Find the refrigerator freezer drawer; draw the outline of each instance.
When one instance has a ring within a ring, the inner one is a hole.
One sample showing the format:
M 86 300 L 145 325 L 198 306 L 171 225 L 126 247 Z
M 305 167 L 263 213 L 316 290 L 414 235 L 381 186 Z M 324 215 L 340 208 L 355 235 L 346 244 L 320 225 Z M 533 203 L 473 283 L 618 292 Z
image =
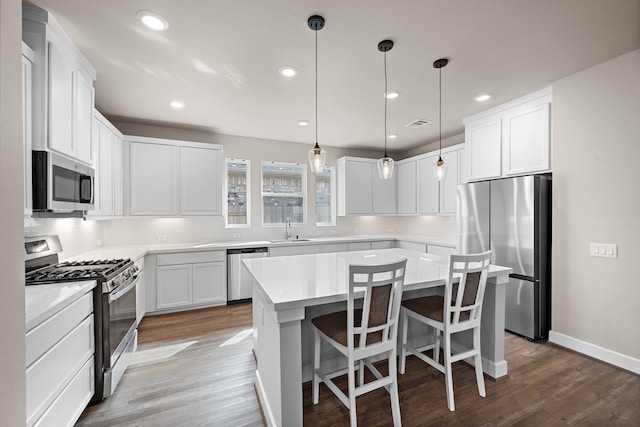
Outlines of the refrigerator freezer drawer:
M 536 324 L 537 320 L 535 315 L 537 307 L 535 300 L 536 288 L 539 284 L 535 282 L 511 278 L 506 286 L 506 296 L 505 329 L 531 339 L 537 339 L 536 334 L 537 327 Z

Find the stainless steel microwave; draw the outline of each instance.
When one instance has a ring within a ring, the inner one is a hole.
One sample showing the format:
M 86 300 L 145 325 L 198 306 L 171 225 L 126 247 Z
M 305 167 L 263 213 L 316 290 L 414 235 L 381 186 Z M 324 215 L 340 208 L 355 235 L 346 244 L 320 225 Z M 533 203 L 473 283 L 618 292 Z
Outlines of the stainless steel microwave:
M 51 152 L 32 150 L 33 184 L 33 212 L 64 212 L 92 210 L 94 206 L 94 170 L 90 167 Z

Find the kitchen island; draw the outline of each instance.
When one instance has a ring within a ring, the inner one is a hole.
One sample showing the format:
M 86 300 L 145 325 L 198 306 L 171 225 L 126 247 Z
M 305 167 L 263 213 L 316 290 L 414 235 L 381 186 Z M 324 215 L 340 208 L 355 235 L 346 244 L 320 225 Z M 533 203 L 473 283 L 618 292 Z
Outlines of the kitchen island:
M 313 317 L 326 313 L 346 309 L 349 264 L 381 264 L 407 258 L 404 297 L 441 293 L 448 274 L 448 257 L 400 249 L 376 250 L 248 259 L 243 261 L 253 278 L 253 327 L 254 351 L 257 363 L 256 376 L 256 388 L 268 426 L 301 426 L 303 417 L 302 383 L 311 379 L 312 370 L 313 336 L 310 321 Z M 497 378 L 507 375 L 507 363 L 504 358 L 505 285 L 513 269 L 491 265 L 484 300 L 482 320 L 482 345 L 483 369 L 487 375 Z M 425 337 L 425 329 L 410 330 L 410 337 L 418 340 Z M 321 358 L 329 363 L 340 363 L 329 353 Z M 463 335 L 458 343 L 463 346 L 469 337 Z

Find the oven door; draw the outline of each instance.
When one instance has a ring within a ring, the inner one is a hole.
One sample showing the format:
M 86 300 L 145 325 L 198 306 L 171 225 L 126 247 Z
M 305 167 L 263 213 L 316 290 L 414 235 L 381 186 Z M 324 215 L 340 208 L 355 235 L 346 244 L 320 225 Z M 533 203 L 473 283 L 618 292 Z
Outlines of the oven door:
M 110 293 L 103 295 L 103 348 L 104 384 L 103 388 L 104 398 L 112 394 L 127 366 L 127 354 L 133 352 L 137 324 L 136 313 L 136 287 L 139 281 L 139 272 L 127 282 Z

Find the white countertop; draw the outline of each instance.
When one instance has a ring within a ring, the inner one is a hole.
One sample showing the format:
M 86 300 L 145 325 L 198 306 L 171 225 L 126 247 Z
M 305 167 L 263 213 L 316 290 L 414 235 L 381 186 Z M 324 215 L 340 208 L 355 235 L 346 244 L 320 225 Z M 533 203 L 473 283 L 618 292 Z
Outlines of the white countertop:
M 27 332 L 51 316 L 69 305 L 80 298 L 84 294 L 92 290 L 96 285 L 96 281 L 84 281 L 80 282 L 68 282 L 25 286 L 25 315 L 26 327 L 25 331 Z
M 318 238 L 310 238 L 305 241 L 294 242 L 290 241 L 279 241 L 275 243 L 269 240 L 249 241 L 227 241 L 192 243 L 179 243 L 113 246 L 101 247 L 85 253 L 62 259 L 62 261 L 72 261 L 96 259 L 130 258 L 135 261 L 151 253 L 186 252 L 217 250 L 225 250 L 229 248 L 266 246 L 270 247 L 283 246 L 298 246 L 365 241 L 398 240 L 452 247 L 456 247 L 456 242 L 450 239 L 420 236 L 396 235 L 352 235 L 348 236 L 334 236 Z
M 407 268 L 405 278 L 405 291 L 443 285 L 448 275 L 448 257 L 399 249 L 383 249 L 377 250 L 331 253 L 247 259 L 243 261 L 272 305 L 271 309 L 275 311 L 298 308 L 346 300 L 348 279 L 348 265 L 353 264 L 378 264 L 392 262 L 407 257 Z M 488 277 L 507 275 L 514 271 L 510 268 L 491 265 Z

